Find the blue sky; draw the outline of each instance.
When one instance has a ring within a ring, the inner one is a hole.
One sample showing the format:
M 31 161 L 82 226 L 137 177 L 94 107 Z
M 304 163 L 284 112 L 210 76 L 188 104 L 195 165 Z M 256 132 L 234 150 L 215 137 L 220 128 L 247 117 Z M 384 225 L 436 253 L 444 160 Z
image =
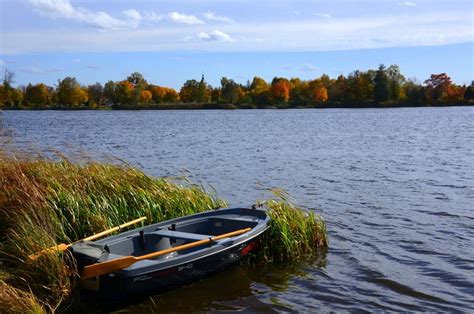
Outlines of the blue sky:
M 0 67 L 16 72 L 16 85 L 43 82 L 53 86 L 60 77 L 74 76 L 83 84 L 123 79 L 132 72 L 139 71 L 151 83 L 178 88 L 189 78 L 199 79 L 202 73 L 210 84 L 218 85 L 221 77 L 226 76 L 243 83 L 257 75 L 270 81 L 274 76 L 295 77 L 311 79 L 326 73 L 333 77 L 359 69 L 377 68 L 379 64 L 398 64 L 405 76 L 423 81 L 432 73 L 447 72 L 458 84 L 470 83 L 474 78 L 474 2 L 470 0 L 409 0 L 345 0 L 294 1 L 284 0 L 260 1 L 204 0 L 147 1 L 106 0 L 102 1 L 80 0 L 0 0 Z

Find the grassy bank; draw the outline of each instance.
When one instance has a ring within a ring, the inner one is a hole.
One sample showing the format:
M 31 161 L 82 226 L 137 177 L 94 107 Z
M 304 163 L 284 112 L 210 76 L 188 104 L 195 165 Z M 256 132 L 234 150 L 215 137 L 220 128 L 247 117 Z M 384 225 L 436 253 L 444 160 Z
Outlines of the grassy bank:
M 73 258 L 67 252 L 63 254 L 45 254 L 33 261 L 27 256 L 58 243 L 69 243 L 141 216 L 147 216 L 150 223 L 225 206 L 223 201 L 206 192 L 202 187 L 185 182 L 174 182 L 165 179 L 149 177 L 140 171 L 124 164 L 114 165 L 94 162 L 82 163 L 73 163 L 64 158 L 52 160 L 41 157 L 34 158 L 13 156 L 0 151 L 0 312 L 36 312 L 62 310 L 71 305 L 78 277 Z M 324 221 L 313 214 L 307 214 L 285 202 L 269 201 L 267 206 L 271 208 L 272 226 L 264 241 L 261 260 L 285 260 L 299 256 L 308 256 L 327 244 Z

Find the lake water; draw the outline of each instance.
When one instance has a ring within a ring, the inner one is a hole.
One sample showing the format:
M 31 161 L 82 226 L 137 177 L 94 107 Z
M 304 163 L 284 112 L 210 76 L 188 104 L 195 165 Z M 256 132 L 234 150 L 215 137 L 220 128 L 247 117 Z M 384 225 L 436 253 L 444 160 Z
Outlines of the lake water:
M 128 308 L 136 312 L 153 309 L 168 311 L 192 310 L 197 311 L 234 310 L 261 311 L 437 311 L 474 311 L 474 107 L 437 108 L 302 110 L 201 111 L 0 111 L 0 125 L 16 145 L 54 149 L 71 152 L 84 151 L 89 155 L 102 157 L 111 155 L 121 158 L 155 176 L 185 175 L 216 190 L 230 205 L 247 204 L 271 196 L 266 189 L 276 187 L 287 190 L 298 205 L 314 210 L 323 215 L 328 223 L 330 246 L 328 253 L 305 262 L 249 270 L 239 266 L 186 287 L 174 290 Z

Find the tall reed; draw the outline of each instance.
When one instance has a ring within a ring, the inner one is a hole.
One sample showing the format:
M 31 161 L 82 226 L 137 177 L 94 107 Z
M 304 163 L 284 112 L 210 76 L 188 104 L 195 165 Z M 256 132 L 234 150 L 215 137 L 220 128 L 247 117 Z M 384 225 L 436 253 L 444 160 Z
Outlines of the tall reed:
M 66 309 L 71 303 L 78 276 L 73 257 L 67 251 L 62 254 L 43 254 L 33 261 L 28 256 L 59 243 L 70 243 L 142 216 L 148 216 L 147 224 L 226 206 L 225 202 L 197 186 L 186 181 L 152 178 L 124 163 L 116 165 L 93 162 L 74 163 L 64 157 L 52 159 L 39 156 L 33 158 L 8 153 L 0 149 L 0 312 L 22 312 L 26 309 L 31 312 L 50 312 Z M 299 210 L 284 199 L 279 201 L 272 200 L 267 203 L 272 220 L 270 230 L 264 235 L 261 261 L 290 261 L 296 258 L 310 255 L 327 246 L 326 227 L 323 219 L 316 214 Z
M 33 261 L 27 256 L 58 243 L 69 243 L 141 216 L 148 216 L 147 223 L 155 222 L 226 206 L 223 201 L 206 192 L 202 187 L 183 182 L 173 182 L 169 180 L 152 178 L 137 170 L 126 165 L 112 165 L 93 162 L 84 164 L 73 163 L 64 158 L 53 160 L 41 157 L 33 158 L 13 156 L 0 151 L 0 272 L 9 274 L 2 282 L 2 290 L 9 291 L 10 296 L 32 293 L 39 304 L 47 305 L 44 309 L 55 309 L 66 304 L 75 285 L 76 271 L 72 257 L 68 254 L 45 254 Z M 5 287 L 12 287 L 17 290 L 9 290 Z

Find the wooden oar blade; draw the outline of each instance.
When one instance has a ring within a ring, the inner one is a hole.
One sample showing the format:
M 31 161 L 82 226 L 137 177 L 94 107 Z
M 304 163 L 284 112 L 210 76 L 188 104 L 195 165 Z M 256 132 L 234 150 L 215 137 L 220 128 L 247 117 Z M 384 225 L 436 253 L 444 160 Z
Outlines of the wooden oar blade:
M 67 244 L 58 244 L 58 245 L 45 249 L 44 249 L 37 253 L 32 255 L 30 255 L 27 257 L 31 260 L 35 260 L 40 256 L 46 253 L 48 253 L 61 252 L 66 250 L 71 246 Z
M 81 274 L 81 279 L 86 279 L 95 277 L 110 273 L 129 267 L 137 261 L 136 257 L 132 256 L 127 256 L 125 257 L 90 265 L 85 267 L 84 268 Z

